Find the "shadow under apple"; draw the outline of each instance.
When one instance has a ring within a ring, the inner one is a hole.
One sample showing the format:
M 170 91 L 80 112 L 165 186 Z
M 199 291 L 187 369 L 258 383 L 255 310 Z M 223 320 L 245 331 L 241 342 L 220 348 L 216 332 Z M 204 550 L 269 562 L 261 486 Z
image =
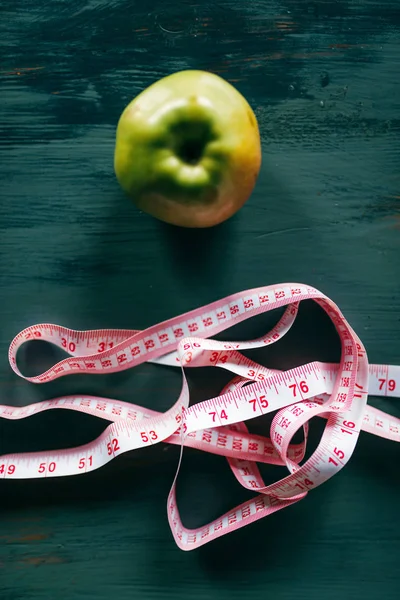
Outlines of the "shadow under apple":
M 221 277 L 227 271 L 229 263 L 233 259 L 232 252 L 237 234 L 240 215 L 237 213 L 230 218 L 216 226 L 204 228 L 186 228 L 177 226 L 161 221 L 157 221 L 158 232 L 162 240 L 165 251 L 169 256 L 174 269 L 178 275 L 183 276 L 189 281 L 197 281 L 199 277 L 206 276 L 208 281 Z

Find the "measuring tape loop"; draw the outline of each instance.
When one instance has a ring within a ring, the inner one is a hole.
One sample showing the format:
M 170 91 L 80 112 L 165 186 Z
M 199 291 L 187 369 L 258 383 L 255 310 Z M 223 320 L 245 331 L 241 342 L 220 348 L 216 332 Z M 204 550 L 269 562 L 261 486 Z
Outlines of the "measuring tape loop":
M 335 303 L 315 288 L 297 282 L 245 290 L 142 330 L 102 330 L 79 331 L 46 323 L 27 327 L 13 339 L 9 348 L 9 364 L 17 375 L 33 383 L 44 383 L 72 373 L 114 373 L 148 362 L 180 368 L 182 376 L 181 392 L 172 407 L 163 413 L 119 400 L 85 395 L 63 396 L 24 407 L 0 406 L 0 417 L 19 420 L 43 411 L 63 408 L 97 416 L 109 422 L 102 434 L 88 444 L 64 450 L 10 454 L 0 457 L 0 478 L 27 478 L 69 476 L 98 469 L 123 453 L 153 444 L 165 443 L 180 446 L 179 462 L 167 501 L 168 519 L 175 542 L 182 550 L 191 550 L 303 499 L 314 489 L 338 473 L 351 458 L 361 431 L 400 442 L 400 420 L 367 404 L 368 395 L 399 397 L 400 367 L 393 365 L 369 365 L 364 346 Z M 257 492 L 256 496 L 203 527 L 191 530 L 182 524 L 176 500 L 176 485 L 184 447 L 224 456 L 235 478 L 244 488 Z M 341 342 L 341 357 L 338 364 L 314 361 L 285 371 L 268 368 L 244 356 L 243 351 L 270 345 L 280 340 L 289 332 L 297 317 L 300 303 L 305 300 L 313 300 L 322 307 L 334 324 Z M 68 356 L 43 373 L 30 377 L 24 376 L 17 365 L 17 354 L 22 345 L 31 340 L 46 341 L 64 350 Z M 186 369 L 212 366 L 229 370 L 234 376 L 218 395 L 191 406 Z M 274 309 L 283 309 L 282 315 L 270 332 L 253 340 L 232 342 L 213 339 L 217 334 L 247 319 Z M 319 444 L 310 457 L 305 460 L 310 420 L 314 417 L 323 418 L 326 422 Z M 267 486 L 263 481 L 257 463 L 286 466 L 289 475 Z M 247 425 L 249 420 L 268 414 L 273 415 L 267 436 L 251 434 Z M 303 441 L 293 444 L 293 437 L 301 429 Z

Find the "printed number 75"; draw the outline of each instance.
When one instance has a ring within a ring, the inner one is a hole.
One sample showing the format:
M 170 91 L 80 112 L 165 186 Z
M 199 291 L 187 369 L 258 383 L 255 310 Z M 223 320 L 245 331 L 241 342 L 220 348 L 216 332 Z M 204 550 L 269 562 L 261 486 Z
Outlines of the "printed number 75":
M 268 406 L 268 399 L 267 401 L 265 394 L 264 396 L 260 396 L 260 398 L 258 399 L 262 408 L 266 409 Z M 253 411 L 256 411 L 257 409 L 257 398 L 253 399 L 251 399 L 250 398 L 249 403 L 253 405 Z

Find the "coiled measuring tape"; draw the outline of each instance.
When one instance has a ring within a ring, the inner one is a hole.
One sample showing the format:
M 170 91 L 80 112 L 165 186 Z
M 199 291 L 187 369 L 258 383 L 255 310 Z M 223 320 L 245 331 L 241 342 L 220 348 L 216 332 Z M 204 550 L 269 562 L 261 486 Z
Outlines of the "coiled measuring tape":
M 179 549 L 191 550 L 297 502 L 341 470 L 349 460 L 355 448 L 361 430 L 395 441 L 400 441 L 400 420 L 367 404 L 368 395 L 398 397 L 400 388 L 400 367 L 392 365 L 370 365 L 364 346 L 335 303 L 315 288 L 302 284 L 284 284 L 257 288 L 235 294 L 143 330 L 102 330 L 78 331 L 51 324 L 41 324 L 29 327 L 18 334 L 10 344 L 9 361 L 16 374 L 33 383 L 48 382 L 72 373 L 114 373 L 148 362 L 179 367 L 182 373 L 182 389 L 175 404 L 163 413 L 113 399 L 88 396 L 64 396 L 22 407 L 0 406 L 0 416 L 9 419 L 22 419 L 49 409 L 67 409 L 86 413 L 111 421 L 103 433 L 90 443 L 66 450 L 2 455 L 0 459 L 0 477 L 14 479 L 67 476 L 86 473 L 99 468 L 123 453 L 160 442 L 181 445 L 179 464 L 167 501 L 167 513 L 172 534 Z M 257 495 L 199 529 L 188 529 L 182 524 L 176 500 L 176 483 L 184 446 L 225 456 L 238 483 Z M 315 361 L 284 371 L 266 368 L 243 355 L 241 351 L 270 345 L 283 338 L 294 323 L 301 301 L 311 299 L 319 304 L 334 323 L 341 342 L 341 356 L 339 365 Z M 38 376 L 24 377 L 17 366 L 17 351 L 24 343 L 34 339 L 45 340 L 65 350 L 70 356 Z M 233 380 L 216 396 L 191 406 L 185 368 L 221 367 L 235 374 Z M 285 306 L 282 317 L 268 335 L 249 341 L 215 341 L 212 337 L 236 324 L 261 313 Z M 308 459 L 301 464 L 305 456 L 309 421 L 315 415 L 325 419 L 326 423 L 319 445 Z M 256 462 L 287 466 L 288 475 L 274 483 L 265 486 Z M 269 437 L 251 434 L 245 424 L 247 420 L 274 412 Z M 302 428 L 304 433 L 302 443 L 291 443 L 294 434 Z

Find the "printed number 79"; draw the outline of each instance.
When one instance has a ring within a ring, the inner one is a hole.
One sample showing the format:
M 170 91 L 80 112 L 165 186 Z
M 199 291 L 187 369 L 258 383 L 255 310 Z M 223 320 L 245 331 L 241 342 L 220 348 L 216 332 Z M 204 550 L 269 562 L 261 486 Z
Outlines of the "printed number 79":
M 392 392 L 394 391 L 396 387 L 396 383 L 394 379 L 390 379 L 389 381 L 388 379 L 387 386 L 388 390 Z M 380 385 L 379 384 L 379 389 L 382 390 L 384 385 L 386 381 L 386 379 L 379 379 Z

